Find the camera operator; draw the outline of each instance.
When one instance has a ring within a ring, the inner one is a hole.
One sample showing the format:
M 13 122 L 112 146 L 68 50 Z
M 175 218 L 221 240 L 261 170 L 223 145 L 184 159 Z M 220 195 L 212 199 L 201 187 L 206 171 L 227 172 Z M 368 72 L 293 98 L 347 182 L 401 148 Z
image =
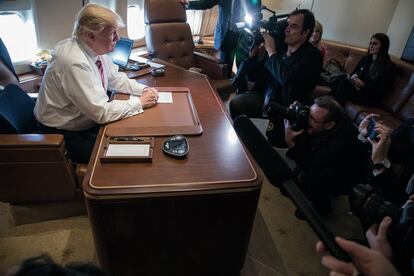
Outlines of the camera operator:
M 331 211 L 331 207 L 330 196 L 348 193 L 352 187 L 359 182 L 361 177 L 366 173 L 367 163 L 367 158 L 363 144 L 357 138 L 357 130 L 344 112 L 341 106 L 331 96 L 323 96 L 315 99 L 314 104 L 310 107 L 308 125 L 305 129 L 296 131 L 291 128 L 291 122 L 285 119 L 285 141 L 288 147 L 287 157 L 295 161 L 297 166 L 295 173 L 297 184 L 316 210 L 322 215 L 328 215 Z M 298 210 L 294 213 L 300 220 L 303 216 Z
M 287 48 L 280 49 L 276 46 L 282 41 L 275 41 L 274 37 L 266 33 L 262 33 L 264 40 L 264 44 L 268 57 L 264 59 L 264 66 L 257 66 L 252 65 L 251 68 L 246 68 L 247 74 L 254 75 L 259 79 L 263 78 L 264 85 L 257 85 L 258 89 L 252 92 L 244 92 L 235 96 L 230 103 L 230 114 L 233 119 L 242 114 L 251 117 L 262 118 L 267 116 L 265 111 L 270 100 L 281 105 L 287 107 L 295 101 L 298 101 L 304 104 L 310 104 L 312 99 L 313 90 L 319 79 L 319 75 L 322 67 L 322 56 L 321 52 L 310 44 L 308 40 L 312 34 L 315 23 L 315 19 L 313 13 L 306 9 L 300 9 L 292 12 L 287 19 L 287 26 L 284 31 Z M 275 129 L 270 128 L 269 131 L 278 134 L 268 138 L 270 142 L 277 146 L 284 147 L 283 121 L 281 117 L 273 120 L 273 123 L 269 126 L 276 125 Z
M 406 201 L 408 196 L 413 194 L 414 184 L 414 119 L 410 119 L 405 122 L 399 127 L 393 131 L 387 127 L 380 121 L 378 121 L 379 115 L 374 114 L 370 114 L 359 124 L 360 140 L 364 141 L 368 140 L 372 146 L 371 158 L 372 162 L 372 176 L 368 183 L 379 193 L 386 196 L 387 199 L 394 203 L 401 204 Z M 371 118 L 376 118 L 374 127 L 375 137 L 369 138 L 367 129 Z M 402 171 L 398 176 L 391 167 L 391 163 L 405 165 Z

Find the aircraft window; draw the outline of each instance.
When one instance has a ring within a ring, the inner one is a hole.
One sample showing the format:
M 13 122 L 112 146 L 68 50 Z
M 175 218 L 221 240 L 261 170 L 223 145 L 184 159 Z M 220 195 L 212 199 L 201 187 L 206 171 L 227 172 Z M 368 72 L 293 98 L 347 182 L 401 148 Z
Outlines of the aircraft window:
M 201 10 L 188 10 L 186 11 L 187 15 L 187 22 L 190 26 L 193 35 L 201 34 L 200 33 L 202 20 L 203 18 L 203 11 Z
M 12 61 L 15 62 L 24 61 L 32 59 L 37 51 L 35 30 L 33 22 L 29 20 L 25 20 L 20 13 L 10 12 L 0 12 L 0 35 L 10 54 Z M 12 28 L 9 26 L 13 26 Z
M 144 14 L 143 9 L 142 9 L 137 5 L 129 5 L 127 11 L 127 15 L 128 37 L 135 40 L 136 39 L 141 39 L 144 37 L 145 33 Z M 141 20 L 136 20 L 139 19 Z

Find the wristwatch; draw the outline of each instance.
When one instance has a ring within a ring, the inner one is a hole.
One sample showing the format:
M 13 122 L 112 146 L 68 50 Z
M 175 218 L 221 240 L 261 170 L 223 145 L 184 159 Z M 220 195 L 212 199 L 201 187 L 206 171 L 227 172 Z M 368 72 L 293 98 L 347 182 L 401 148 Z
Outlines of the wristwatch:
M 374 169 L 372 170 L 380 170 L 386 168 L 387 168 L 387 169 L 391 167 L 391 163 L 390 162 L 386 157 L 382 162 L 373 164 L 372 168 Z

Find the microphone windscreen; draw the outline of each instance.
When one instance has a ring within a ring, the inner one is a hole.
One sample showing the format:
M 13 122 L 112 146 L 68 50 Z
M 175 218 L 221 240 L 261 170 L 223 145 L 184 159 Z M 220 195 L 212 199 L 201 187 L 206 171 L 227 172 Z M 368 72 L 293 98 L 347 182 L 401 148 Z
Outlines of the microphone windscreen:
M 234 120 L 234 127 L 238 135 L 250 153 L 256 161 L 271 184 L 280 187 L 282 183 L 292 178 L 292 171 L 286 163 L 260 132 L 248 117 L 241 115 Z

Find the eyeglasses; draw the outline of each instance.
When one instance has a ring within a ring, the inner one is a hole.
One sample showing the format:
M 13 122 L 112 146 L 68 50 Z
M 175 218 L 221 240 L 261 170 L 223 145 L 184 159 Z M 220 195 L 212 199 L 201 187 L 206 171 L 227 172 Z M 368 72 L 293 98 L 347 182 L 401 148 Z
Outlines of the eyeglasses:
M 327 122 L 324 120 L 318 120 L 320 121 L 316 120 L 315 119 L 312 115 L 309 115 L 309 117 L 311 121 L 311 122 L 319 124 L 323 124 Z

